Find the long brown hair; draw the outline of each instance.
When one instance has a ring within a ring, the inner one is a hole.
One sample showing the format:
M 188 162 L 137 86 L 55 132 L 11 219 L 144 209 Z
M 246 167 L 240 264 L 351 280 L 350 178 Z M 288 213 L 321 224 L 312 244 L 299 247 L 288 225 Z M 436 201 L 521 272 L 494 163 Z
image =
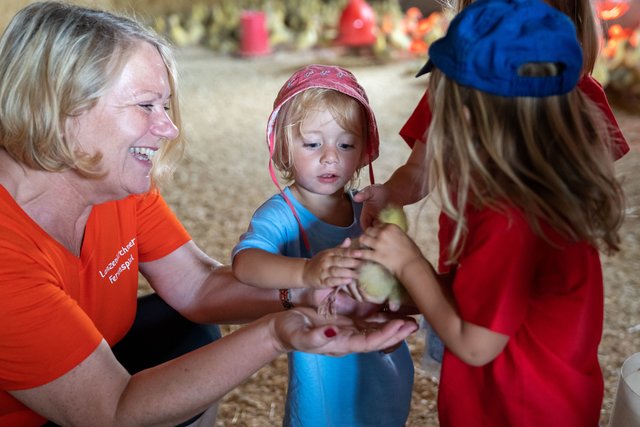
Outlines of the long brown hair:
M 464 209 L 468 207 L 502 209 L 507 203 L 522 210 L 535 232 L 544 236 L 539 222 L 544 221 L 568 238 L 576 241 L 583 240 L 608 252 L 618 251 L 620 242 L 618 231 L 622 223 L 624 212 L 623 192 L 614 174 L 612 147 L 606 120 L 599 109 L 577 89 L 565 95 L 540 98 L 523 97 L 507 98 L 492 95 L 456 84 L 435 69 L 429 81 L 430 102 L 433 113 L 427 144 L 427 161 L 431 164 L 429 180 L 430 188 L 440 199 L 444 213 L 455 221 L 455 230 L 449 251 L 454 261 L 460 253 L 467 233 Z

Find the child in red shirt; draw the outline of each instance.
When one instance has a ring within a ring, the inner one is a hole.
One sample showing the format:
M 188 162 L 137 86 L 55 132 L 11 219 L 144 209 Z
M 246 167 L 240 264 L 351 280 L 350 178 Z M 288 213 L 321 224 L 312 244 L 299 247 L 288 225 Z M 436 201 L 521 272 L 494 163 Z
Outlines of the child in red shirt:
M 406 205 L 418 202 L 427 196 L 428 192 L 426 181 L 428 170 L 426 159 L 426 148 L 427 134 L 432 116 L 428 98 L 429 94 L 426 90 L 414 110 L 399 132 L 400 135 L 412 150 L 405 164 L 399 167 L 386 182 L 380 185 L 372 185 L 359 191 L 354 199 L 363 203 L 361 221 L 363 228 L 371 225 L 381 208 L 389 204 Z M 605 91 L 598 81 L 591 75 L 599 51 L 599 28 L 590 0 L 546 0 L 547 3 L 564 13 L 572 19 L 577 28 L 577 35 L 583 50 L 583 73 L 577 86 L 591 101 L 600 108 L 607 119 L 607 127 L 611 134 L 610 148 L 616 160 L 624 156 L 630 148 L 619 126 L 606 97 Z M 427 362 L 442 362 L 442 344 L 427 324 L 423 324 L 427 331 L 428 339 L 423 359 Z M 456 5 L 456 11 L 460 12 L 474 0 L 460 0 Z M 430 366 L 438 369 L 437 364 L 430 363 Z M 417 78 L 425 73 L 419 72 Z
M 354 250 L 352 256 L 380 262 L 399 278 L 422 313 L 446 345 L 438 396 L 440 426 L 598 426 L 604 385 L 597 352 L 603 324 L 603 282 L 598 249 L 617 252 L 620 239 L 618 233 L 624 215 L 622 190 L 615 177 L 606 118 L 576 89 L 582 70 L 582 52 L 570 19 L 539 0 L 479 0 L 464 9 L 450 24 L 447 35 L 431 45 L 427 70 L 434 70 L 429 83 L 429 102 L 433 112 L 426 148 L 429 165 L 429 190 L 435 194 L 442 207 L 439 236 L 441 274 L 437 274 L 412 240 L 397 227 L 388 224 L 369 227 L 359 241 L 371 250 Z

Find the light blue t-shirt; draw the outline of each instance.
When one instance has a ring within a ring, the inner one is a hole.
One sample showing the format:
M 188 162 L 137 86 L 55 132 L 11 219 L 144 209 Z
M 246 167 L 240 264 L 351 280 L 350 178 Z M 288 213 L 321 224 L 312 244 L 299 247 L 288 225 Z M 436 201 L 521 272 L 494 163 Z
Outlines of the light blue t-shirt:
M 289 427 L 357 427 L 362 426 L 397 427 L 404 426 L 409 414 L 414 373 L 413 365 L 407 344 L 403 342 L 397 350 L 388 354 L 381 352 L 360 353 L 337 357 L 295 352 L 289 354 L 289 380 L 283 425 Z M 347 237 L 356 237 L 362 233 L 359 221 L 362 204 L 352 201 L 354 219 L 352 225 L 343 227 L 328 224 L 320 220 L 297 201 L 289 189 L 285 188 L 284 192 L 295 208 L 310 243 L 311 251 L 306 250 L 296 219 L 281 194 L 276 194 L 259 207 L 254 214 L 247 232 L 242 235 L 232 253 L 233 257 L 244 248 L 259 248 L 269 252 L 288 256 L 309 258 L 322 250 L 337 246 Z

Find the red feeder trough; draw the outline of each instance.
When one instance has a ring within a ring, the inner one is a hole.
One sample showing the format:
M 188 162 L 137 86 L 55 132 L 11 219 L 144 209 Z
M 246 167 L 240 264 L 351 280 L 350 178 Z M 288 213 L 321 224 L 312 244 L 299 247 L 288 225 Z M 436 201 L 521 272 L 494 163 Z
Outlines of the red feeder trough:
M 370 46 L 376 43 L 376 19 L 374 11 L 368 3 L 364 0 L 350 0 L 342 12 L 339 23 L 339 32 L 337 42 L 344 45 L 353 47 L 364 46 Z
M 265 13 L 261 11 L 248 10 L 241 13 L 240 22 L 241 27 L 240 48 L 240 54 L 243 56 L 257 56 L 269 54 L 271 52 L 269 44 Z

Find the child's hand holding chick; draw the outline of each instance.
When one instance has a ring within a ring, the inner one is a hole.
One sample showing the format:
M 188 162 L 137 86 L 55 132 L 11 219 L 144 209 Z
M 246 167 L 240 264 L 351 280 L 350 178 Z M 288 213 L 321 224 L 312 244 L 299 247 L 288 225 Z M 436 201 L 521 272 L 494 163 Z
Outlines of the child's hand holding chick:
M 332 287 L 339 287 L 347 285 L 359 277 L 356 269 L 360 263 L 358 260 L 344 256 L 344 249 L 348 248 L 348 240 L 345 246 L 345 242 L 338 248 L 331 248 L 320 252 L 305 262 L 302 273 L 302 280 L 306 287 L 317 289 Z
M 361 258 L 367 260 L 359 267 L 357 281 L 350 285 L 351 292 L 360 296 L 364 300 L 380 304 L 386 303 L 391 311 L 397 311 L 402 305 L 410 302 L 410 298 L 402 285 L 397 279 L 393 271 L 385 268 L 385 264 L 373 258 L 370 249 L 375 249 L 368 244 L 367 236 L 369 232 L 376 235 L 378 230 L 386 227 L 395 229 L 399 233 L 405 234 L 408 228 L 406 217 L 402 208 L 393 206 L 388 206 L 379 213 L 377 226 L 369 227 L 367 232 L 359 238 L 355 247 L 364 249 L 361 253 L 366 255 Z
M 334 304 L 336 295 L 342 290 L 358 301 L 380 304 L 386 303 L 389 310 L 396 311 L 404 304 L 409 303 L 411 300 L 403 287 L 389 270 L 379 263 L 369 260 L 360 259 L 360 249 L 368 249 L 366 244 L 362 244 L 361 238 L 346 239 L 341 246 L 345 251 L 341 253 L 333 249 L 326 251 L 326 257 L 319 257 L 322 253 L 317 255 L 316 270 L 316 275 L 320 280 L 321 287 L 335 285 L 335 291 L 328 295 L 318 308 L 318 312 L 328 317 L 334 316 L 337 312 Z M 406 231 L 408 226 L 405 214 L 402 208 L 394 206 L 388 206 L 379 213 L 377 221 L 380 224 L 394 224 Z M 344 271 L 345 267 L 351 271 Z
M 420 250 L 413 240 L 400 228 L 391 224 L 381 224 L 377 226 L 368 228 L 364 234 L 360 237 L 360 243 L 368 248 L 360 252 L 361 258 L 365 260 L 376 262 L 382 265 L 399 280 L 402 281 L 409 265 L 416 261 L 421 262 L 426 262 Z

